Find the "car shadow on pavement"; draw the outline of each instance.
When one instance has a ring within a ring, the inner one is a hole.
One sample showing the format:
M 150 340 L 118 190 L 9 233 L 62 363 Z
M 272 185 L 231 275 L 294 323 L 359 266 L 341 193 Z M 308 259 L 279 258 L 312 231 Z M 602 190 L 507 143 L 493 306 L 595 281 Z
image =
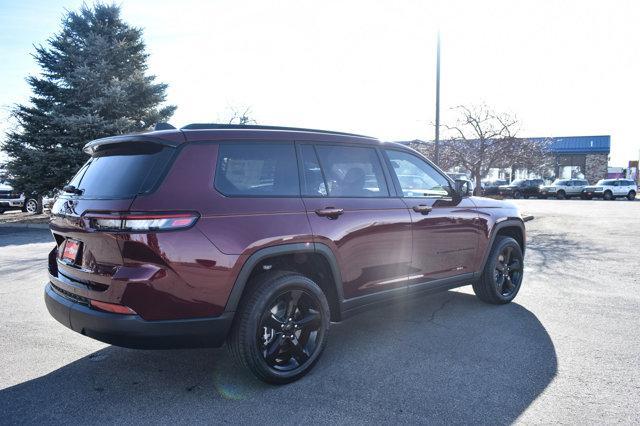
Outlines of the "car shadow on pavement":
M 160 351 L 140 351 L 107 347 L 40 377 L 0 391 L 0 412 L 8 423 L 131 422 L 157 423 L 205 421 L 209 423 L 324 423 L 328 422 L 421 423 L 512 423 L 553 380 L 558 369 L 554 343 L 534 314 L 516 303 L 500 306 L 483 304 L 473 296 L 459 291 L 414 298 L 411 302 L 390 304 L 363 313 L 331 327 L 329 343 L 323 357 L 309 375 L 297 382 L 283 386 L 272 386 L 259 382 L 244 370 L 233 365 L 224 349 Z M 78 335 L 70 338 L 85 339 Z

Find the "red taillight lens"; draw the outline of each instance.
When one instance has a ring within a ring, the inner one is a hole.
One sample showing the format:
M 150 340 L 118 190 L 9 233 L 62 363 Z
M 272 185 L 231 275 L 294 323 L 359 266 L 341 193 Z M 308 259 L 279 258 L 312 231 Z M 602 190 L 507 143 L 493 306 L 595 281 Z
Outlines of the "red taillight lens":
M 173 230 L 188 228 L 195 224 L 199 216 L 195 213 L 115 213 L 111 214 L 93 213 L 89 213 L 84 216 L 89 222 L 89 226 L 93 229 L 101 231 L 116 231 L 141 232 Z
M 136 312 L 127 306 L 98 301 L 96 300 L 91 300 L 90 303 L 91 307 L 100 310 L 108 312 L 113 313 L 128 315 L 136 315 Z

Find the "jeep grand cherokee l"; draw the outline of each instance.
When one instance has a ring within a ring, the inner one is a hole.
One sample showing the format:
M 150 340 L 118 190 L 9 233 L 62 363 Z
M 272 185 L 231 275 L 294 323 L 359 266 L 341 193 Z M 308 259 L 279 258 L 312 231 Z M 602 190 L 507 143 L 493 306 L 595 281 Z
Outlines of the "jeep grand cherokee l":
M 50 227 L 56 244 L 49 256 L 49 278 L 45 292 L 46 307 L 55 319 L 78 333 L 115 345 L 135 348 L 216 347 L 226 342 L 234 358 L 265 382 L 286 383 L 303 376 L 316 363 L 327 341 L 330 322 L 341 321 L 360 309 L 398 297 L 443 290 L 470 284 L 480 299 L 491 304 L 506 304 L 516 296 L 522 283 L 525 227 L 516 207 L 506 202 L 470 196 L 462 183 L 456 183 L 424 157 L 403 145 L 381 142 L 373 138 L 337 132 L 255 126 L 190 125 L 180 129 L 106 138 L 89 142 L 84 149 L 91 156 L 54 203 Z

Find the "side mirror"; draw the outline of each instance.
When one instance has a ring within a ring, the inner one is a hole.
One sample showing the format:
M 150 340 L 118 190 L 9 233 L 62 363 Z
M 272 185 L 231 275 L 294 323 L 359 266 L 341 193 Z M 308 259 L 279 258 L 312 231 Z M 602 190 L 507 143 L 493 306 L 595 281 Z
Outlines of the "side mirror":
M 470 184 L 469 186 L 469 181 L 457 179 L 455 181 L 455 185 L 454 189 L 457 196 L 461 198 L 464 197 L 469 196 L 471 191 Z

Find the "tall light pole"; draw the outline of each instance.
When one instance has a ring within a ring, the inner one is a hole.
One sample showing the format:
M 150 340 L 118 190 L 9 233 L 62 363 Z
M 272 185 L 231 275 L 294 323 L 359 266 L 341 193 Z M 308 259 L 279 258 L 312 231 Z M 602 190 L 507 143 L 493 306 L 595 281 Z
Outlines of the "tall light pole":
M 439 138 L 440 116 L 440 31 L 438 31 L 437 38 L 437 51 L 436 74 L 436 101 L 435 124 L 435 139 L 434 160 L 436 165 L 440 164 L 439 163 L 439 148 L 440 142 Z

